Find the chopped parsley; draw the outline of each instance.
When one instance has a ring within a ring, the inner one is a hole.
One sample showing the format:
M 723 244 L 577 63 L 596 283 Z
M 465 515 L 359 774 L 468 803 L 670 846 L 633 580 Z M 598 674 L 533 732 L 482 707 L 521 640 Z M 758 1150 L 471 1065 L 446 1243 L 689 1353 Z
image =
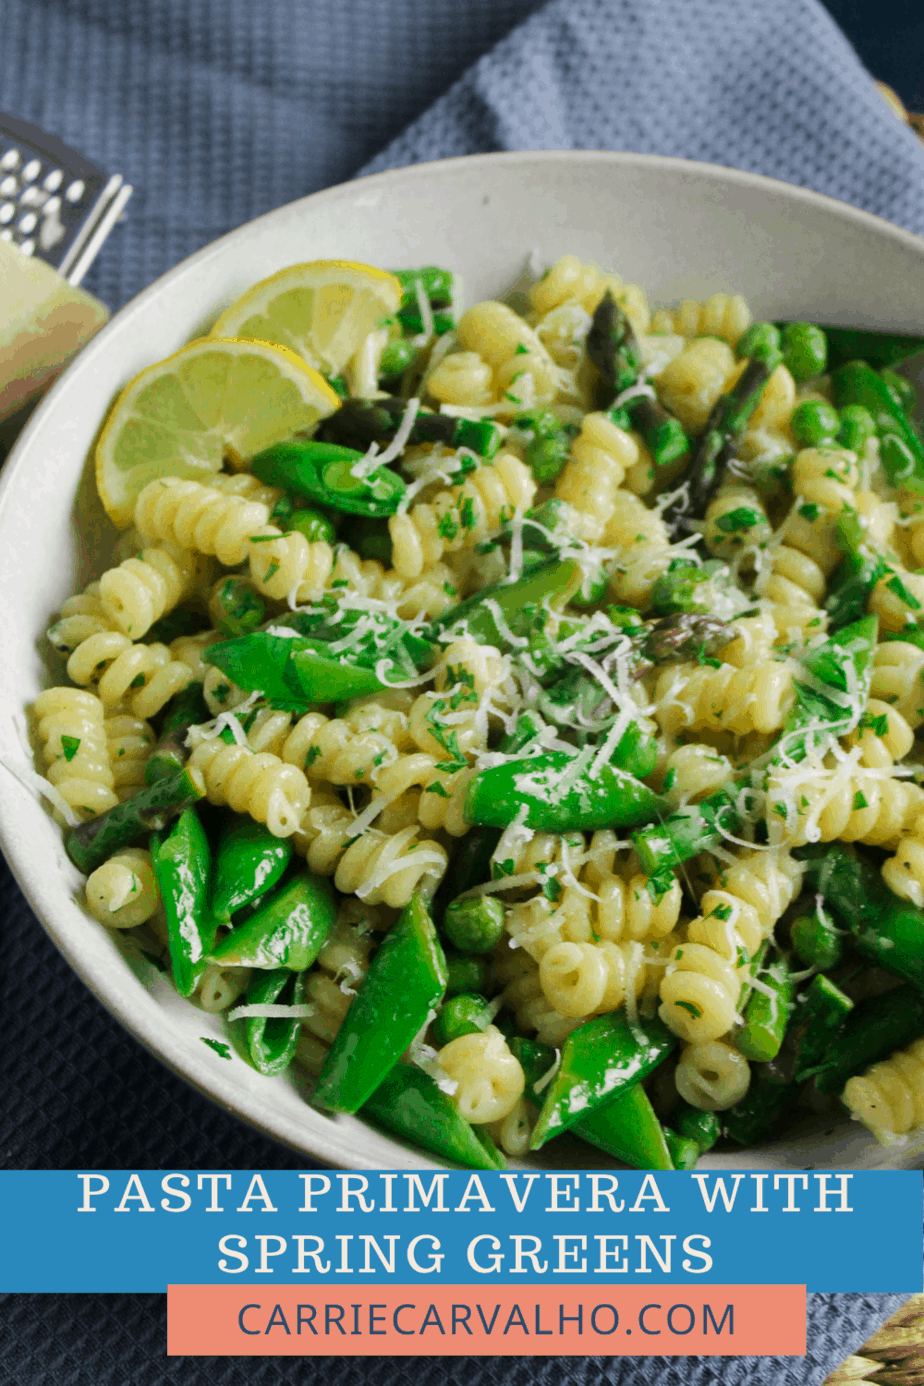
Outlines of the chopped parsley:
M 61 742 L 65 760 L 68 762 L 72 761 L 78 750 L 81 743 L 80 738 L 76 738 L 72 736 L 62 735 Z

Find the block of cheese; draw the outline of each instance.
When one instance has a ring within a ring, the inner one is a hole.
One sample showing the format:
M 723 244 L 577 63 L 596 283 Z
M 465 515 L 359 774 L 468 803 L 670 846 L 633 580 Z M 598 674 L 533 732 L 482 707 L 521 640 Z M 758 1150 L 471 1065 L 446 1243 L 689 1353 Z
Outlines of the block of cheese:
M 71 358 L 107 320 L 109 315 L 105 305 L 84 290 L 70 286 L 52 267 L 40 260 L 26 257 L 11 243 L 0 240 L 0 422 L 50 384 Z

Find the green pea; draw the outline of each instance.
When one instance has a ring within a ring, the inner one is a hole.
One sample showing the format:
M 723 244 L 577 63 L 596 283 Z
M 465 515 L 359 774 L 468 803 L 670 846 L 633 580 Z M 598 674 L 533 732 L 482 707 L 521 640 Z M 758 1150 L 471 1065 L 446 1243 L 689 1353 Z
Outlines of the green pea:
M 664 1136 L 673 1168 L 677 1170 L 689 1170 L 695 1168 L 701 1152 L 697 1143 L 693 1140 L 679 1135 L 666 1125 L 663 1129 Z
M 332 544 L 336 537 L 334 527 L 328 518 L 318 510 L 310 507 L 294 509 L 285 527 L 286 532 L 296 531 L 301 533 L 311 542 L 321 541 Z
M 463 954 L 478 954 L 491 952 L 503 936 L 505 915 L 504 907 L 496 897 L 488 895 L 453 900 L 447 908 L 443 920 L 443 931 L 448 941 Z
M 449 998 L 439 1010 L 433 1023 L 432 1030 L 436 1044 L 441 1047 L 462 1036 L 484 1031 L 493 1021 L 492 1008 L 483 996 L 472 993 L 462 993 Z
M 234 575 L 223 579 L 213 590 L 209 605 L 209 610 L 216 629 L 222 634 L 230 638 L 241 636 L 256 631 L 266 618 L 266 604 L 249 579 L 242 576 Z
M 906 414 L 912 413 L 916 403 L 916 391 L 912 383 L 894 371 L 887 369 L 883 369 L 879 373 L 887 388 L 895 404 Z
M 373 559 L 380 562 L 387 568 L 392 567 L 392 542 L 386 521 L 360 517 L 355 517 L 343 532 L 343 541 L 364 559 Z
M 772 371 L 780 361 L 780 332 L 771 322 L 754 322 L 739 340 L 736 349 L 739 358 L 748 358 L 764 362 Z
M 406 339 L 401 338 L 390 342 L 386 345 L 381 358 L 379 369 L 379 376 L 380 380 L 391 382 L 401 377 L 407 369 L 413 365 L 420 356 L 421 348 L 413 345 Z
M 841 445 L 854 451 L 859 454 L 863 452 L 868 442 L 875 434 L 876 430 L 874 420 L 868 410 L 861 405 L 847 405 L 839 411 L 840 421 L 840 428 L 837 435 L 837 440 Z
M 816 325 L 806 322 L 789 323 L 782 331 L 781 342 L 784 363 L 796 381 L 803 381 L 822 374 L 827 365 L 827 339 L 823 330 Z
M 483 958 L 470 955 L 447 954 L 446 958 L 448 978 L 446 988 L 446 995 L 450 997 L 468 993 L 479 993 L 485 990 L 487 982 L 488 964 Z
M 709 610 L 713 600 L 711 591 L 709 574 L 701 567 L 689 560 L 679 559 L 672 561 L 667 571 L 659 576 L 652 588 L 649 604 L 653 614 L 657 616 L 703 613 Z
M 695 1142 L 700 1152 L 708 1151 L 716 1142 L 721 1134 L 721 1122 L 719 1116 L 714 1112 L 696 1109 L 686 1103 L 682 1103 L 671 1113 L 671 1122 L 680 1137 Z
M 792 415 L 791 426 L 793 435 L 800 447 L 810 447 L 833 441 L 837 436 L 840 426 L 840 421 L 836 408 L 822 400 L 806 400 L 797 406 Z
M 608 590 L 609 582 L 609 573 L 601 566 L 595 571 L 591 571 L 585 576 L 581 586 L 571 599 L 572 605 L 578 608 L 588 608 L 596 605 L 603 601 Z
M 835 966 L 841 960 L 843 949 L 841 938 L 830 916 L 822 910 L 818 910 L 813 914 L 799 917 L 791 925 L 791 940 L 798 957 L 806 966 L 815 967 L 823 971 Z

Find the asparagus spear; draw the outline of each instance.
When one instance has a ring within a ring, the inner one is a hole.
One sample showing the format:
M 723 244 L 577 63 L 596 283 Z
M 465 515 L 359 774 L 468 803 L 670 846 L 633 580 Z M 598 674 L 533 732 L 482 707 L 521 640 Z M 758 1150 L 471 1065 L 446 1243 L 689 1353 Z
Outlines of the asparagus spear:
M 665 520 L 676 526 L 682 522 L 702 517 L 709 502 L 721 483 L 735 447 L 760 401 L 765 385 L 781 359 L 779 332 L 770 323 L 754 323 L 738 342 L 738 356 L 747 359 L 747 365 L 733 388 L 716 402 L 694 453 L 688 472 L 687 498 L 665 511 Z
M 315 436 L 318 440 L 353 448 L 365 452 L 371 443 L 386 444 L 395 438 L 409 402 L 399 397 L 387 396 L 379 400 L 347 399 L 341 408 L 325 420 Z M 439 442 L 451 447 L 466 447 L 486 458 L 494 457 L 500 445 L 500 432 L 496 424 L 488 420 L 467 420 L 421 410 L 415 418 L 407 445 L 429 442 Z
M 169 778 L 186 763 L 189 755 L 186 739 L 190 727 L 208 720 L 211 714 L 205 702 L 201 683 L 193 682 L 170 699 L 162 716 L 159 739 L 145 766 L 145 783 L 151 785 L 164 778 Z
M 171 776 L 160 779 L 131 798 L 100 815 L 72 829 L 65 840 L 65 847 L 71 859 L 82 872 L 89 874 L 121 848 L 131 845 L 152 832 L 161 830 L 171 819 L 203 797 L 205 792 L 200 772 L 183 767 Z
M 595 310 L 586 342 L 588 355 L 600 374 L 611 404 L 621 393 L 638 383 L 642 364 L 641 350 L 630 321 L 608 290 Z M 631 423 L 643 437 L 656 466 L 663 467 L 677 461 L 688 452 L 689 443 L 682 425 L 656 400 L 640 395 L 627 402 L 624 410 L 611 411 L 610 417 L 623 427 Z

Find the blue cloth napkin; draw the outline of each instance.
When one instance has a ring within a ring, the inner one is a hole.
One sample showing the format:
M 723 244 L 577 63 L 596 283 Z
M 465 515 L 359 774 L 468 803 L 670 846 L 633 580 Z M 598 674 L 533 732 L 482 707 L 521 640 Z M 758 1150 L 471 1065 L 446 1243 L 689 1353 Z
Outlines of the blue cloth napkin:
M 362 172 L 493 149 L 600 148 L 662 153 L 750 169 L 842 198 L 919 233 L 924 232 L 924 150 L 887 110 L 848 43 L 816 0 L 557 0 L 541 9 L 538 0 L 372 0 L 145 0 L 0 0 L 0 109 L 47 129 L 136 186 L 127 220 L 108 243 L 86 284 L 116 309 L 184 256 L 264 211 Z M 7 1167 L 292 1167 L 295 1157 L 212 1107 L 154 1062 L 106 1015 L 57 955 L 0 862 L 4 963 L 0 976 L 5 1038 L 0 1063 L 0 1162 Z M 542 1383 L 693 1386 L 761 1380 L 776 1386 L 814 1386 L 902 1302 L 896 1295 L 809 1296 L 809 1353 L 805 1359 L 448 1359 L 438 1362 L 330 1358 L 302 1367 L 284 1360 L 166 1360 L 164 1302 L 160 1297 L 12 1296 L 0 1310 L 7 1332 L 0 1378 L 25 1385 L 152 1386 L 156 1383 L 259 1384 L 308 1379 L 389 1386 L 439 1375 L 453 1386 Z

